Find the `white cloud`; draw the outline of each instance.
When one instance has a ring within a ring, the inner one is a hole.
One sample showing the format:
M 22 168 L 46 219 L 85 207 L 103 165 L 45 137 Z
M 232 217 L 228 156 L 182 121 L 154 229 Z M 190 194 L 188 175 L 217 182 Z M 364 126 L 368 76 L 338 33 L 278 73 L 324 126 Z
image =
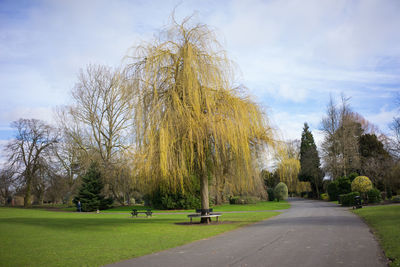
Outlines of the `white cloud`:
M 0 21 L 5 26 L 0 29 L 0 88 L 2 96 L 0 100 L 0 126 L 7 126 L 12 120 L 27 116 L 50 121 L 51 107 L 68 102 L 68 93 L 76 81 L 76 73 L 90 63 L 118 66 L 130 47 L 143 40 L 148 41 L 169 21 L 172 10 L 175 6 L 177 21 L 198 11 L 194 19 L 217 28 L 218 37 L 223 40 L 228 53 L 238 64 L 242 72 L 242 80 L 250 89 L 257 101 L 269 106 L 272 118 L 288 139 L 300 138 L 304 121 L 309 122 L 313 129 L 317 129 L 330 93 L 338 94 L 343 91 L 352 98 L 356 111 L 362 105 L 362 115 L 381 126 L 389 120 L 392 104 L 379 113 L 381 117 L 373 113 L 381 108 L 383 101 L 389 102 L 391 94 L 400 89 L 400 36 L 398 32 L 400 25 L 400 3 L 395 0 L 382 1 L 376 0 L 353 1 L 339 0 L 301 0 L 271 1 L 253 0 L 211 1 L 180 0 L 154 1 L 77 1 L 55 1 L 43 0 L 15 8 L 24 14 L 17 19 L 4 17 Z M 320 140 L 317 132 L 313 132 L 316 140 Z
M 389 110 L 388 108 L 384 106 L 378 111 L 371 113 L 365 115 L 365 118 L 373 124 L 378 126 L 380 130 L 384 130 L 382 131 L 387 132 L 389 131 L 389 124 L 393 123 L 393 118 L 399 115 L 398 110 L 396 109 Z
M 45 121 L 48 123 L 52 123 L 54 118 L 53 112 L 53 108 L 51 107 L 39 107 L 35 108 L 29 107 L 17 107 L 17 108 L 1 114 L 0 117 L 0 122 L 2 122 L 9 121 L 9 122 L 17 120 L 21 118 L 27 119 L 31 119 L 31 118 Z M 9 129 L 11 128 L 4 127 L 4 129 L 10 130 Z

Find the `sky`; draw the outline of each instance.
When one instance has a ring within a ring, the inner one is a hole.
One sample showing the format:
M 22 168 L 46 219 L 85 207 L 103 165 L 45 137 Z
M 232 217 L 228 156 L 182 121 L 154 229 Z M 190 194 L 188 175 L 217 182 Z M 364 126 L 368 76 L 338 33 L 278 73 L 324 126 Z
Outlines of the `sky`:
M 125 57 L 132 47 L 146 41 L 151 41 L 171 20 L 171 15 L 175 7 L 175 18 L 178 22 L 190 15 L 193 21 L 209 25 L 216 33 L 228 55 L 238 66 L 237 82 L 248 86 L 251 97 L 263 107 L 269 119 L 283 140 L 300 139 L 304 121 L 309 124 L 318 145 L 324 139 L 319 127 L 330 97 L 339 100 L 341 93 L 350 98 L 351 108 L 377 126 L 383 133 L 390 134 L 388 126 L 395 116 L 399 115 L 397 98 L 400 92 L 400 0 L 273 0 L 269 1 L 255 0 L 207 0 L 203 1 L 187 0 L 132 1 L 124 0 L 71 0 L 65 1 L 51 0 L 0 0 L 0 145 L 5 144 L 14 134 L 10 123 L 20 118 L 34 118 L 52 122 L 55 107 L 71 103 L 70 92 L 76 82 L 79 71 L 90 64 L 100 64 L 117 67 L 126 63 Z

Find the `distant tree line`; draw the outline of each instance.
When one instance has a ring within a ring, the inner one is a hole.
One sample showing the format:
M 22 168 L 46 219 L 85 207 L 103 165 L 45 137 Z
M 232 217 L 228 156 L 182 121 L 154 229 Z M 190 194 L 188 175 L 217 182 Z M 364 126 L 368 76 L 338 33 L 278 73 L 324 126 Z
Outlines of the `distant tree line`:
M 111 198 L 120 205 L 128 205 L 135 201 L 142 201 L 168 208 L 201 207 L 206 211 L 211 203 L 222 203 L 234 196 L 255 196 L 266 199 L 266 191 L 261 179 L 259 165 L 261 152 L 267 146 L 275 146 L 273 131 L 260 107 L 245 94 L 245 87 L 234 83 L 234 66 L 216 39 L 214 32 L 202 24 L 192 25 L 187 19 L 181 24 L 174 23 L 155 40 L 136 48 L 122 69 L 114 69 L 104 66 L 90 65 L 79 74 L 77 83 L 71 92 L 72 104 L 56 109 L 57 125 L 51 126 L 45 122 L 33 119 L 21 119 L 11 124 L 17 133 L 4 150 L 9 162 L 1 169 L 1 198 L 3 203 L 8 203 L 16 196 L 24 197 L 24 207 L 45 202 L 71 204 L 79 200 L 75 197 L 90 195 L 85 188 L 95 184 L 98 201 L 90 202 L 95 204 Z M 93 208 L 92 204 L 85 201 L 84 205 Z M 97 182 L 97 177 L 101 177 L 101 183 Z M 103 187 L 100 194 L 98 187 Z
M 97 202 L 109 206 L 111 198 L 119 205 L 128 205 L 138 201 L 164 208 L 209 208 L 210 203 L 218 204 L 239 199 L 266 198 L 274 192 L 286 192 L 275 188 L 280 182 L 285 184 L 289 195 L 307 196 L 316 199 L 327 191 L 328 184 L 336 181 L 338 185 L 349 184 L 340 180 L 355 175 L 368 176 L 375 187 L 388 195 L 400 194 L 400 117 L 395 118 L 391 126 L 393 135 L 389 137 L 379 132 L 377 128 L 351 109 L 348 99 L 343 96 L 339 105 L 331 99 L 320 125 L 324 139 L 319 151 L 309 127 L 305 122 L 300 141 L 278 141 L 260 106 L 249 99 L 244 86 L 234 83 L 234 66 L 216 39 L 214 32 L 202 24 L 192 25 L 188 19 L 181 24 L 174 23 L 152 42 L 137 47 L 124 67 L 115 70 L 106 66 L 90 65 L 79 74 L 77 83 L 71 91 L 71 104 L 56 108 L 56 126 L 34 119 L 19 119 L 11 124 L 16 133 L 3 150 L 7 162 L 0 170 L 0 199 L 3 204 L 12 204 L 16 196 L 22 198 L 25 207 L 35 204 L 60 203 L 71 205 L 78 195 L 84 196 L 87 183 L 96 184 Z M 266 160 L 262 155 L 267 146 L 273 151 L 275 163 L 271 169 L 260 170 Z
M 373 187 L 380 191 L 385 196 L 389 198 L 395 194 L 400 194 L 400 120 L 397 116 L 390 125 L 392 132 L 390 137 L 380 132 L 378 128 L 369 122 L 359 114 L 351 110 L 348 98 L 342 96 L 339 105 L 331 98 L 328 104 L 326 115 L 322 119 L 320 128 L 324 138 L 320 148 L 317 148 L 312 134 L 307 123 L 305 122 L 300 142 L 297 140 L 283 143 L 276 151 L 275 159 L 276 163 L 272 171 L 263 170 L 261 174 L 268 189 L 269 194 L 273 194 L 273 188 L 280 182 L 287 184 L 289 195 L 305 196 L 318 199 L 331 188 L 331 198 L 336 201 L 339 194 L 351 193 L 351 182 L 358 176 L 366 176 L 372 181 Z

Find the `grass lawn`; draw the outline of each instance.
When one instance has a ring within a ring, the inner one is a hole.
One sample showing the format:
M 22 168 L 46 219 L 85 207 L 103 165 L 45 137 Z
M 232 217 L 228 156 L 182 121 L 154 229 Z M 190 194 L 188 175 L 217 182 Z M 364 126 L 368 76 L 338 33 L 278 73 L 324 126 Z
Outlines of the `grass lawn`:
M 213 207 L 214 212 L 238 211 L 259 211 L 280 210 L 287 209 L 291 206 L 287 201 L 273 202 L 266 201 L 262 201 L 255 204 L 233 205 L 228 204 L 218 205 Z M 104 213 L 115 212 L 131 212 L 133 208 L 139 209 L 141 210 L 149 208 L 144 206 L 122 206 L 111 209 L 107 210 L 100 211 Z M 153 212 L 160 213 L 165 213 L 194 212 L 194 208 L 189 210 L 153 210 Z M 67 210 L 76 210 L 76 208 L 70 208 Z
M 142 217 L 132 218 L 127 214 L 108 214 L 55 212 L 35 209 L 9 208 L 0 208 L 0 266 L 98 266 L 123 260 L 178 246 L 183 244 L 213 236 L 242 226 L 275 216 L 279 212 L 255 212 L 232 214 L 224 214 L 219 221 L 232 223 L 209 225 L 181 225 L 177 224 L 190 221 L 185 214 L 161 215 L 156 215 L 151 218 Z
M 364 207 L 361 209 L 355 210 L 354 212 L 363 218 L 368 224 L 371 228 L 373 228 L 387 257 L 392 260 L 391 266 L 400 266 L 400 204 L 395 206 L 380 206 Z

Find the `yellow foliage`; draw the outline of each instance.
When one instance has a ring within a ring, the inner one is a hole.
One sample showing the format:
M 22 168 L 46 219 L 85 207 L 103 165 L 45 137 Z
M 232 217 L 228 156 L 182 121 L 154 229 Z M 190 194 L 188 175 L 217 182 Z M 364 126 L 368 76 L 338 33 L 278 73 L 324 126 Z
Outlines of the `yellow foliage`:
M 364 176 L 359 176 L 355 178 L 351 184 L 351 187 L 352 191 L 356 191 L 362 193 L 364 193 L 372 189 L 373 188 L 372 183 L 368 177 Z
M 301 187 L 306 187 L 306 184 L 299 184 L 301 183 L 298 179 L 298 175 L 300 171 L 300 161 L 290 153 L 288 153 L 288 147 L 286 144 L 282 144 L 276 151 L 275 159 L 277 160 L 276 170 L 279 176 L 280 181 L 286 184 L 288 188 L 289 192 L 294 192 L 299 193 L 307 190 L 300 191 Z
M 136 132 L 137 166 L 141 176 L 151 182 L 166 182 L 173 188 L 181 188 L 186 178 L 194 174 L 199 177 L 224 173 L 223 167 L 229 167 L 234 175 L 229 177 L 229 182 L 236 191 L 253 187 L 255 176 L 255 156 L 264 146 L 273 144 L 272 130 L 260 108 L 243 93 L 245 87 L 233 85 L 233 65 L 215 39 L 215 34 L 204 25 L 188 26 L 188 19 L 181 24 L 174 24 L 160 35 L 160 39 L 136 48 L 132 63 L 127 70 L 131 79 L 130 89 L 134 91 L 136 106 L 135 114 Z

